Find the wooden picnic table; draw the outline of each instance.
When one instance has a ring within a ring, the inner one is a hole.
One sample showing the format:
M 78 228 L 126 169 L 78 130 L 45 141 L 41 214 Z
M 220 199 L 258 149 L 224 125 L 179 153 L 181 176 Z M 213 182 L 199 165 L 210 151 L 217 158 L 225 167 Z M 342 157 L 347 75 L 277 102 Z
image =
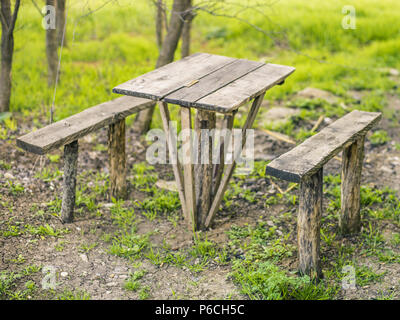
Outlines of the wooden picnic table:
M 236 165 L 235 160 L 225 166 L 223 148 L 221 144 L 221 164 L 212 164 L 210 150 L 198 150 L 197 156 L 200 160 L 205 151 L 210 158 L 210 162 L 194 164 L 194 161 L 187 161 L 183 164 L 178 160 L 175 139 L 170 130 L 170 116 L 168 104 L 175 104 L 181 107 L 180 117 L 182 129 L 193 129 L 191 108 L 197 109 L 194 128 L 199 132 L 198 141 L 201 140 L 202 129 L 213 130 L 216 126 L 216 113 L 224 114 L 224 128 L 232 130 L 234 117 L 239 107 L 252 100 L 252 104 L 243 128 L 243 134 L 242 146 L 245 145 L 246 133 L 252 126 L 266 91 L 275 85 L 280 84 L 296 69 L 292 67 L 204 53 L 197 53 L 166 65 L 119 85 L 113 89 L 113 92 L 125 95 L 145 98 L 160 102 L 159 107 L 170 153 L 174 158 L 172 165 L 184 216 L 190 223 L 191 229 L 201 229 L 209 227 L 219 208 L 220 204 Z M 186 154 L 192 156 L 192 143 Z M 190 135 L 186 139 L 193 139 Z

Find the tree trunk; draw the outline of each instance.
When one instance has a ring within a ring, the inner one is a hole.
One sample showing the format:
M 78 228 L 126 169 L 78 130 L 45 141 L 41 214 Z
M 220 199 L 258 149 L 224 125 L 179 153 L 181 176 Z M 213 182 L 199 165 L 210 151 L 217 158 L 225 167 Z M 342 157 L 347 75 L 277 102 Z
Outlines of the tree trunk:
M 13 33 L 18 12 L 20 3 L 21 2 L 16 0 L 13 15 L 11 9 L 11 4 L 10 0 L 1 0 L 1 24 L 2 28 L 1 43 L 1 61 L 0 84 L 0 112 L 4 112 L 9 111 L 10 106 L 11 88 L 12 85 L 11 78 L 12 63 L 14 47 L 14 40 Z
M 67 45 L 66 38 L 65 36 L 63 40 L 64 31 L 66 20 L 65 12 L 66 4 L 66 0 L 57 0 L 56 13 L 56 19 L 57 39 L 57 43 L 60 47 L 62 43 L 64 47 Z
M 157 45 L 159 49 L 159 52 L 161 52 L 163 37 L 163 15 L 164 17 L 163 11 L 163 7 L 164 5 L 162 0 L 157 0 L 156 7 L 156 35 Z
M 187 14 L 185 15 L 185 19 L 182 31 L 182 38 L 181 53 L 181 57 L 183 58 L 190 55 L 191 30 L 192 21 L 194 17 L 194 14 L 192 10 L 192 0 L 186 0 L 186 6 Z
M 48 85 L 52 87 L 55 83 L 57 74 L 58 59 L 58 55 L 57 51 L 58 47 L 57 42 L 57 29 L 48 28 L 46 31 L 46 51 L 48 66 Z M 56 7 L 56 0 L 46 0 L 46 5 L 50 5 Z
M 156 64 L 156 68 L 166 65 L 174 60 L 174 54 L 176 50 L 178 43 L 182 33 L 183 23 L 183 19 L 182 15 L 185 10 L 187 5 L 186 0 L 174 0 L 171 14 L 170 23 L 168 27 L 168 31 L 166 36 L 163 42 L 161 50 Z M 154 112 L 155 104 L 153 106 L 138 113 L 135 119 L 135 128 L 137 132 L 143 133 L 149 130 L 151 122 L 152 117 Z

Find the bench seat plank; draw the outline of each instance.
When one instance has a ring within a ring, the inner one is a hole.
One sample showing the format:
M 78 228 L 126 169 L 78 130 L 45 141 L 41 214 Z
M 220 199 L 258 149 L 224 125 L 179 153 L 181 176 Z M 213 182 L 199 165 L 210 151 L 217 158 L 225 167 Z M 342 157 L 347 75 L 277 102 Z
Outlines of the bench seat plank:
M 271 162 L 266 168 L 266 174 L 277 177 L 281 179 L 293 182 L 300 182 L 304 177 L 313 175 L 327 162 L 344 148 L 348 146 L 353 142 L 367 133 L 381 118 L 381 113 L 354 110 L 325 128 L 296 147 Z
M 134 113 L 136 113 L 155 103 L 151 100 L 141 98 L 124 96 L 92 107 L 72 116 L 25 135 L 17 139 L 17 146 L 27 151 L 37 154 L 42 155 L 62 146 L 78 139 L 86 135 L 103 127 L 121 120 Z

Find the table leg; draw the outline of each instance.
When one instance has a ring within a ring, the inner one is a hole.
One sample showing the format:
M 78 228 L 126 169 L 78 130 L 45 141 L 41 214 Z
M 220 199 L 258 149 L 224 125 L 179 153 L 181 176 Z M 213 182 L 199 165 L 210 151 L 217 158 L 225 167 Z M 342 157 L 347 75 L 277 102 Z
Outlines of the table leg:
M 212 204 L 207 217 L 205 221 L 205 226 L 207 229 L 210 225 L 215 215 L 216 214 L 228 185 L 230 179 L 237 163 L 233 160 L 232 164 L 225 167 L 224 174 L 218 189 L 213 200 Z M 256 97 L 253 102 L 252 106 L 247 117 L 246 122 L 242 130 L 243 130 L 242 147 L 245 145 L 246 141 L 247 133 L 247 129 L 251 128 L 253 124 L 263 99 L 265 92 Z M 239 154 L 234 154 L 234 160 Z M 235 152 L 239 152 L 241 150 L 235 150 Z
M 236 111 L 231 114 L 225 115 L 222 126 L 221 131 L 220 138 L 219 163 L 214 165 L 214 171 L 213 175 L 214 179 L 213 190 L 213 198 L 217 191 L 220 184 L 224 168 L 225 158 L 227 153 L 228 145 L 230 142 L 233 126 L 234 121 L 234 117 L 236 113 Z
M 195 185 L 196 199 L 197 221 L 197 229 L 203 229 L 206 216 L 209 211 L 211 205 L 213 170 L 212 157 L 213 141 L 213 137 L 216 121 L 216 114 L 217 113 L 198 109 L 195 121 L 195 129 L 197 133 L 197 161 L 195 167 Z
M 191 116 L 191 109 L 182 107 L 181 109 L 181 117 L 182 131 L 184 135 L 182 139 L 182 145 L 184 178 L 184 190 L 188 213 L 187 220 L 189 224 L 191 231 L 196 225 L 197 218 L 196 211 L 196 203 L 194 183 L 194 173 L 193 150 L 192 123 Z
M 177 154 L 177 143 L 175 138 L 170 127 L 170 116 L 168 106 L 168 104 L 164 102 L 160 102 L 159 107 L 161 116 L 164 130 L 167 136 L 167 142 L 169 151 L 170 159 L 171 160 L 174 174 L 177 185 L 178 192 L 183 211 L 184 217 L 189 217 L 184 193 L 182 172 L 181 167 Z

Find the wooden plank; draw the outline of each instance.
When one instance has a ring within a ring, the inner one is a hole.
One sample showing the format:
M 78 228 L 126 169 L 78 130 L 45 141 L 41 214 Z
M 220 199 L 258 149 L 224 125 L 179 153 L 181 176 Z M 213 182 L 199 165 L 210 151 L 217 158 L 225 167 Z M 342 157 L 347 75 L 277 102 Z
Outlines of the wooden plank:
M 188 108 L 181 108 L 181 118 L 182 130 L 187 131 L 182 143 L 183 158 L 184 182 L 185 199 L 186 199 L 188 217 L 187 218 L 192 230 L 194 226 L 196 226 L 197 217 L 196 212 L 196 203 L 194 183 L 194 178 L 193 151 L 192 131 L 191 110 Z
M 320 250 L 320 228 L 322 213 L 323 189 L 323 168 L 320 168 L 314 175 L 304 178 L 300 184 L 299 207 L 297 226 L 298 255 L 299 261 L 299 270 L 302 275 L 308 275 L 311 279 L 315 280 L 321 277 Z
M 156 100 L 159 100 L 170 93 L 188 85 L 215 71 L 238 59 L 233 58 L 203 53 L 197 53 L 192 55 L 171 63 L 135 78 L 117 86 L 113 90 L 114 93 L 128 95 Z
M 343 150 L 341 194 L 341 212 L 339 216 L 339 228 L 342 234 L 346 235 L 359 232 L 361 227 L 361 218 L 360 214 L 361 200 L 360 187 L 361 189 L 361 177 L 364 155 L 364 144 L 365 136 L 362 136 L 351 145 Z
M 76 195 L 76 177 L 77 173 L 78 151 L 79 147 L 78 145 L 78 141 L 74 141 L 64 146 L 64 163 L 63 186 L 63 192 L 61 210 L 61 219 L 63 223 L 69 223 L 73 221 L 74 217 L 74 211 Z
M 230 83 L 263 66 L 264 64 L 260 62 L 245 60 L 247 59 L 239 59 L 202 78 L 197 82 L 190 86 L 184 87 L 169 94 L 164 97 L 163 100 L 169 103 L 177 104 L 183 106 L 189 107 L 193 106 L 193 102 L 194 102 L 214 92 Z M 208 109 L 210 111 L 216 111 L 214 105 L 210 105 Z
M 294 72 L 295 68 L 281 65 L 271 64 L 267 64 L 249 73 L 229 84 L 195 102 L 192 106 L 199 108 L 215 108 L 216 111 L 223 113 L 228 113 L 238 108 L 258 95 L 281 82 L 292 73 Z
M 116 99 L 109 101 L 87 109 L 77 114 L 57 122 L 18 138 L 17 141 L 17 146 L 27 151 L 41 155 L 48 153 L 52 150 L 67 144 L 103 127 L 119 121 L 134 113 L 138 112 L 154 104 L 154 102 L 146 99 L 131 97 L 121 97 Z
M 303 177 L 312 175 L 316 172 L 327 162 L 344 148 L 366 134 L 381 118 L 381 113 L 354 110 L 322 130 L 317 134 L 311 137 L 298 146 L 274 160 L 266 167 L 266 174 L 274 176 L 292 182 L 299 182 Z
M 125 199 L 127 195 L 126 170 L 126 154 L 125 150 L 126 140 L 125 133 L 126 129 L 125 122 L 125 118 L 116 123 L 109 125 L 108 136 L 108 151 L 109 157 L 110 175 L 109 179 L 110 183 L 110 199 L 114 198 L 117 199 Z
M 164 131 L 166 133 L 167 141 L 171 163 L 173 168 L 173 171 L 177 185 L 178 193 L 181 203 L 184 217 L 188 217 L 188 208 L 186 203 L 185 194 L 183 183 L 182 169 L 178 158 L 176 141 L 171 131 L 170 126 L 170 115 L 167 103 L 163 102 L 159 104 L 160 113 L 162 120 Z
M 224 175 L 222 179 L 218 189 L 213 200 L 211 207 L 205 222 L 205 227 L 208 228 L 211 224 L 218 210 L 224 194 L 228 186 L 229 181 L 231 178 L 237 162 L 234 161 L 239 154 L 234 154 L 232 164 L 227 165 L 224 170 Z M 243 129 L 243 135 L 242 148 L 246 142 L 247 133 L 247 129 L 250 129 L 252 126 L 261 104 L 265 93 L 262 93 L 254 99 Z M 235 153 L 239 151 L 236 149 Z

